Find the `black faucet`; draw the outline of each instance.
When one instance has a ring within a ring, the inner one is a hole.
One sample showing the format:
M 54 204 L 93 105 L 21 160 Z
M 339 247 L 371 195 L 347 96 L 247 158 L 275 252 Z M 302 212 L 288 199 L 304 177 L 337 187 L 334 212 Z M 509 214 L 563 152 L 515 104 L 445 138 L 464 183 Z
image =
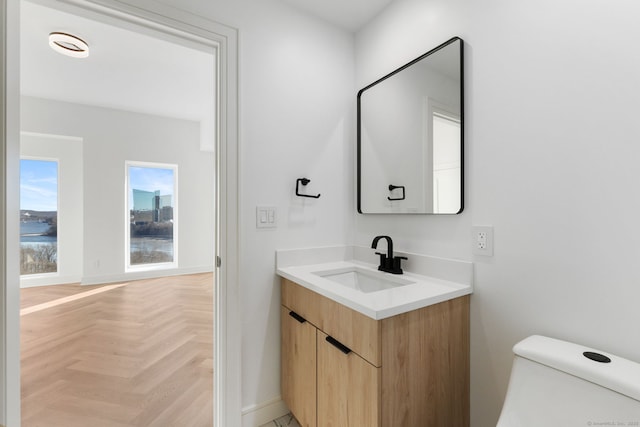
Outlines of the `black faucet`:
M 376 254 L 380 256 L 380 265 L 378 266 L 378 270 L 394 274 L 403 274 L 401 266 L 401 259 L 407 259 L 407 257 L 399 256 L 393 257 L 393 242 L 390 236 L 376 236 L 372 242 L 371 249 L 377 249 L 377 246 L 380 239 L 384 238 L 387 242 L 387 254 L 376 252 Z

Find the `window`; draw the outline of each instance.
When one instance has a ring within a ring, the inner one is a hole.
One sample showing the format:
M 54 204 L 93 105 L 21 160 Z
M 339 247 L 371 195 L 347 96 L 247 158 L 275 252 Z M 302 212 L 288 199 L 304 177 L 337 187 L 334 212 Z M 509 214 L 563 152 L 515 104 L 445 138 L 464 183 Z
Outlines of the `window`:
M 129 270 L 149 268 L 169 268 L 177 266 L 177 196 L 176 192 L 177 174 L 177 165 L 156 164 L 150 163 L 127 162 L 126 168 L 127 174 L 127 208 L 126 265 Z
M 58 246 L 57 242 L 58 204 L 58 160 L 26 159 L 21 159 L 20 164 L 20 275 L 58 273 Z

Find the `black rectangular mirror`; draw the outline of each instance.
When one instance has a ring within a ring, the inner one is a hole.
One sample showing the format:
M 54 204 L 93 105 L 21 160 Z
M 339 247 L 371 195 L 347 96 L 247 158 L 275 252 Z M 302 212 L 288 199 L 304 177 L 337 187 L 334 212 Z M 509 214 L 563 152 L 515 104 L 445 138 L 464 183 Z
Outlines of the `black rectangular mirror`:
M 463 40 L 457 37 L 449 40 L 362 89 L 358 92 L 357 101 L 357 170 L 358 198 L 357 205 L 359 213 L 416 214 L 457 214 L 463 211 Z

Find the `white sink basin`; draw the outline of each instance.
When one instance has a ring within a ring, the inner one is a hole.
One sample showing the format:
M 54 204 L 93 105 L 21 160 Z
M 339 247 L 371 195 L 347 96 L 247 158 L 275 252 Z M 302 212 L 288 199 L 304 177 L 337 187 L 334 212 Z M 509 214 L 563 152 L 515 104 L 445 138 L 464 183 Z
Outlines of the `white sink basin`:
M 402 277 L 371 270 L 360 268 L 356 266 L 351 266 L 343 268 L 330 270 L 318 271 L 312 273 L 316 275 L 349 288 L 365 293 L 370 293 L 399 287 L 416 283 L 415 281 L 409 280 Z

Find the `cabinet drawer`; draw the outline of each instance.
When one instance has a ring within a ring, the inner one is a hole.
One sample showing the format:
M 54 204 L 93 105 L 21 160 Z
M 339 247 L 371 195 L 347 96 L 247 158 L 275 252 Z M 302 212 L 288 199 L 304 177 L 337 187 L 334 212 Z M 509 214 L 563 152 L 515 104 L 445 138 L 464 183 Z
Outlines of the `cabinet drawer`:
M 283 277 L 281 284 L 282 304 L 303 317 L 322 331 L 336 339 L 376 367 L 381 367 L 381 323 L 343 305 L 299 285 Z

